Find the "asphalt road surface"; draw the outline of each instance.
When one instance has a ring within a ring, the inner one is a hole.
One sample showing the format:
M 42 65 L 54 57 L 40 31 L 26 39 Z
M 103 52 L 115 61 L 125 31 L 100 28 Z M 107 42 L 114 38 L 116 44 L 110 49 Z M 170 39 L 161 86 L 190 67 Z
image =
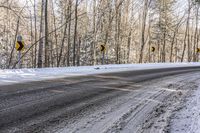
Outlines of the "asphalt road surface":
M 121 132 L 128 133 L 141 132 L 154 133 L 162 131 L 163 132 L 170 132 L 170 117 L 173 111 L 176 110 L 177 105 L 190 91 L 192 89 L 198 88 L 198 84 L 200 77 L 200 67 L 185 67 L 182 68 L 153 69 L 149 70 L 131 71 L 105 74 L 91 75 L 78 77 L 57 79 L 53 80 L 22 83 L 12 85 L 0 86 L 0 133 L 36 133 L 40 132 L 49 133 L 69 133 L 73 132 L 88 133 L 100 133 Z

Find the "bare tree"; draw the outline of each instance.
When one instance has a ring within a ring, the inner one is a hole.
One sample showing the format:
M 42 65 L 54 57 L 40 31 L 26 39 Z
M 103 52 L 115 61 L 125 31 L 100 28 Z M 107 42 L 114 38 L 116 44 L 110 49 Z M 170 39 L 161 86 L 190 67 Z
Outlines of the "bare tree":
M 142 63 L 143 59 L 144 48 L 145 44 L 145 35 L 146 25 L 146 21 L 148 10 L 148 6 L 149 0 L 144 0 L 143 13 L 142 17 L 142 21 L 141 36 L 141 45 L 140 52 L 139 63 Z
M 43 49 L 43 39 L 44 38 L 40 39 L 39 43 L 38 56 L 38 68 L 41 68 L 43 63 L 42 57 Z M 40 25 L 40 29 L 39 38 L 41 38 L 43 34 L 43 18 L 44 4 L 44 0 L 42 0 L 41 7 L 41 12 Z
M 76 64 L 76 49 L 77 41 L 76 43 L 77 37 L 77 26 L 78 22 L 77 24 L 78 20 L 78 0 L 76 0 L 75 7 L 75 19 L 74 32 L 74 36 L 73 49 L 73 66 L 77 65 Z

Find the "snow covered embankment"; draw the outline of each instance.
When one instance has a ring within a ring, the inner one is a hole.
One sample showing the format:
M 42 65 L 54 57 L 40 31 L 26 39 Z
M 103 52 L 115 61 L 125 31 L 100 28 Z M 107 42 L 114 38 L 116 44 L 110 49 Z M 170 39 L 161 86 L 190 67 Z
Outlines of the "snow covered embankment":
M 94 74 L 106 73 L 115 72 L 125 71 L 140 70 L 151 69 L 164 68 L 179 67 L 196 66 L 200 66 L 200 63 L 152 63 L 148 64 L 131 64 L 111 65 L 91 66 L 72 67 L 64 68 L 53 68 L 33 69 L 17 69 L 9 70 L 11 69 L 0 70 L 0 85 L 14 84 L 17 83 L 32 81 L 39 81 L 43 80 L 60 78 L 67 77 L 78 76 Z

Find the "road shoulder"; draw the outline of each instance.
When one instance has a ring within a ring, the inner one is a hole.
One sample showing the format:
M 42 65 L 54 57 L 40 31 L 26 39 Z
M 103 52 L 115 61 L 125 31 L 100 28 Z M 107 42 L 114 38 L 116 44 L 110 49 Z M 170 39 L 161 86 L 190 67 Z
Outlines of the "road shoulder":
M 172 118 L 171 117 L 170 124 L 170 132 L 183 133 L 199 133 L 200 131 L 200 87 L 196 87 L 198 88 L 192 89 L 190 95 L 188 95 L 186 99 L 182 100 L 181 104 L 180 105 L 180 110 L 175 111 Z

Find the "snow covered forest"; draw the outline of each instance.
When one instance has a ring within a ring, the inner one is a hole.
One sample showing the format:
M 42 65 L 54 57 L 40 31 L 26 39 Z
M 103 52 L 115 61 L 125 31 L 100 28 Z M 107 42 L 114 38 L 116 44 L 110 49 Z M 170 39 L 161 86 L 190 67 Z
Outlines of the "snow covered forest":
M 100 50 L 100 45 L 106 45 L 105 58 L 105 64 L 119 64 L 136 63 L 159 62 L 194 62 L 199 61 L 199 55 L 198 51 L 200 40 L 200 36 L 199 11 L 200 1 L 196 0 L 0 0 L 0 68 L 16 68 L 18 61 L 18 54 L 15 48 L 15 44 L 17 35 L 22 35 L 25 43 L 25 48 L 22 52 L 21 60 L 23 68 L 61 67 L 70 66 L 97 65 L 102 64 L 102 53 Z M 155 51 L 151 50 L 154 46 Z

